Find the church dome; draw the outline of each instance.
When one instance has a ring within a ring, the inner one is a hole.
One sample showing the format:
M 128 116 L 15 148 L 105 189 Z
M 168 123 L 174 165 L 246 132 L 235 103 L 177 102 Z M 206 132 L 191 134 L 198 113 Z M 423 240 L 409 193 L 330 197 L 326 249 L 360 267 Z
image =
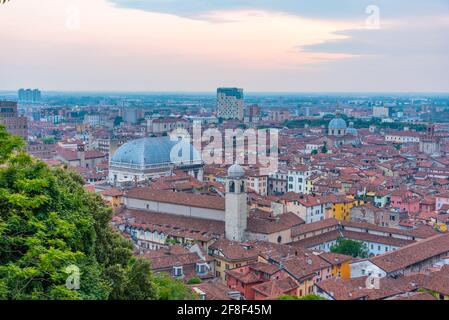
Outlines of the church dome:
M 340 130 L 347 129 L 347 125 L 345 121 L 341 118 L 334 118 L 334 119 L 330 121 L 329 125 L 329 129 Z
M 239 165 L 237 164 L 233 164 L 228 170 L 228 177 L 233 178 L 240 178 L 245 176 L 245 172 L 243 168 Z
M 352 134 L 350 135 L 358 136 L 358 130 L 352 127 L 348 128 L 346 132 L 348 133 L 346 134 Z
M 185 142 L 179 141 L 171 141 L 169 136 L 165 137 L 158 137 L 144 138 L 131 141 L 121 146 L 114 154 L 111 159 L 111 162 L 118 164 L 144 166 L 173 163 L 198 161 L 201 160 L 200 154 L 198 152 L 193 146 Z M 172 154 L 172 150 L 175 145 L 178 151 L 180 152 Z

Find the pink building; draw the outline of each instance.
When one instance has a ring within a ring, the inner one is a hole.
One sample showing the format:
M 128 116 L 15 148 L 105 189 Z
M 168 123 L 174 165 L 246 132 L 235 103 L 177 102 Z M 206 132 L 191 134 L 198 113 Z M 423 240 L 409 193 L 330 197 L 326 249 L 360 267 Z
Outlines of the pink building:
M 276 266 L 260 262 L 252 265 L 248 265 L 230 270 L 226 271 L 226 283 L 228 287 L 239 292 L 244 296 L 246 300 L 257 300 L 256 296 L 257 292 L 252 288 L 263 283 L 269 282 L 273 280 L 281 280 L 287 277 L 285 272 Z M 263 299 L 261 295 L 258 299 Z
M 418 214 L 420 211 L 420 200 L 418 197 L 414 196 L 412 192 L 408 191 L 400 190 L 396 190 L 391 195 L 391 207 L 398 209 L 402 212 L 406 212 L 410 214 Z
M 436 206 L 436 210 L 440 210 L 442 206 L 446 204 L 449 205 L 449 192 L 448 192 L 441 194 L 437 196 L 436 197 L 436 203 L 435 201 Z

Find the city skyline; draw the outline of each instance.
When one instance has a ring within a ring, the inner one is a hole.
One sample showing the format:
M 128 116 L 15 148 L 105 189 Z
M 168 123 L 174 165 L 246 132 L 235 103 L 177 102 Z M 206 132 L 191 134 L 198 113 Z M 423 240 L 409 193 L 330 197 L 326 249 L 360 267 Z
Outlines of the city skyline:
M 383 1 L 346 1 L 339 6 L 323 0 L 311 6 L 302 1 L 280 1 L 275 4 L 269 1 L 210 2 L 190 1 L 183 8 L 178 1 L 163 3 L 156 1 L 62 1 L 48 0 L 32 3 L 16 0 L 0 7 L 0 17 L 4 26 L 0 31 L 0 39 L 16 54 L 6 56 L 1 62 L 0 89 L 15 90 L 21 87 L 39 87 L 42 91 L 165 92 L 211 92 L 217 87 L 243 87 L 248 92 L 298 93 L 303 92 L 355 93 L 394 92 L 402 93 L 449 92 L 449 76 L 441 71 L 449 67 L 446 55 L 449 5 L 443 1 L 433 0 L 424 5 L 416 1 L 398 1 L 393 4 Z M 376 5 L 379 10 L 379 30 L 366 23 L 375 23 L 375 12 L 367 10 L 370 5 Z

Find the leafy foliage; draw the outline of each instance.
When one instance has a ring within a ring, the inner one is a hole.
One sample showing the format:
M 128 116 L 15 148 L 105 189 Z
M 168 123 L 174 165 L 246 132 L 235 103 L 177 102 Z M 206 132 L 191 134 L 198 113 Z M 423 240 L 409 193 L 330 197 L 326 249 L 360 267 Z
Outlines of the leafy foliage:
M 202 282 L 203 281 L 199 278 L 195 277 L 194 278 L 190 278 L 187 282 L 188 286 L 189 285 L 201 284 Z
M 154 276 L 154 280 L 159 292 L 159 300 L 193 300 L 194 296 L 190 289 L 186 287 L 182 281 L 178 280 L 174 280 L 169 274 L 165 273 L 160 273 Z
M 322 147 L 321 149 L 321 153 L 326 154 L 328 153 L 327 143 L 325 142 Z
M 114 127 L 121 126 L 119 125 L 123 122 L 123 118 L 119 116 L 118 116 L 114 118 L 113 125 Z
M 113 214 L 112 209 L 104 204 L 98 195 L 87 192 L 84 188 L 82 178 L 74 172 L 58 168 L 52 168 L 24 153 L 22 140 L 8 134 L 4 128 L 0 126 L 0 198 L 0 299 L 157 299 L 159 291 L 163 293 L 163 298 L 184 298 L 188 296 L 184 285 L 169 279 L 155 284 L 149 261 L 134 258 L 132 254 L 133 248 L 132 244 L 109 226 Z M 80 271 L 80 290 L 71 290 L 65 285 L 69 275 L 65 270 L 70 266 L 76 266 Z
M 355 258 L 367 258 L 368 256 L 368 251 L 369 253 L 367 246 L 362 242 L 349 239 L 345 239 L 341 237 L 337 239 L 337 243 L 330 248 L 331 252 L 336 253 L 342 254 L 354 257 Z

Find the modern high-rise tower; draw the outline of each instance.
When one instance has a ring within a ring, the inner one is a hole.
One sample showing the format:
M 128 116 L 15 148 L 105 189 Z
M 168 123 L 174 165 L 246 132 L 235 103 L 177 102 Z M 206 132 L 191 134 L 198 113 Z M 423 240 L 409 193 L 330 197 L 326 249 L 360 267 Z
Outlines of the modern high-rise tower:
M 238 120 L 243 121 L 244 117 L 244 102 L 243 89 L 235 88 L 217 88 L 217 114 L 219 118 L 227 119 L 234 119 Z
M 36 103 L 41 101 L 41 91 L 37 89 L 20 89 L 18 92 L 18 98 L 19 102 L 32 103 Z

